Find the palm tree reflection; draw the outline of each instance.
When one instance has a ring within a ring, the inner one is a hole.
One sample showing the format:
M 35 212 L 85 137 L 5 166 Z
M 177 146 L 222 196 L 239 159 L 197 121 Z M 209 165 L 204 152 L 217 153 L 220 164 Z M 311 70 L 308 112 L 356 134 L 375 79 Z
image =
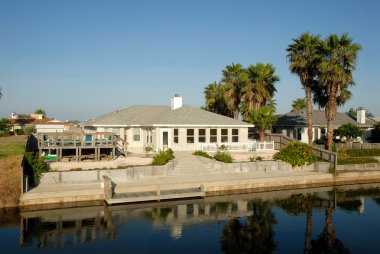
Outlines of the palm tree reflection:
M 273 225 L 277 223 L 274 215 L 271 210 L 269 202 L 260 201 L 258 202 L 253 202 L 253 214 L 246 219 L 242 218 L 237 218 L 231 219 L 229 223 L 225 226 L 221 240 L 221 244 L 222 250 L 226 253 L 271 253 L 275 250 L 277 246 L 274 241 L 274 236 Z

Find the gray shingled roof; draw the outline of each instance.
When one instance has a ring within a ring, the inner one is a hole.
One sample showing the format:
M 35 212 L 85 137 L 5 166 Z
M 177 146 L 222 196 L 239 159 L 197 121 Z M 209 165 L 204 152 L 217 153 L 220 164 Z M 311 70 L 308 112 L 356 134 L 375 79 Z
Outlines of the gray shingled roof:
M 298 110 L 299 111 L 291 112 L 278 116 L 278 121 L 273 125 L 274 127 L 279 126 L 307 126 L 307 122 L 306 111 Z M 346 114 L 337 112 L 336 118 L 334 120 L 334 126 L 338 127 L 344 124 L 350 123 L 356 125 L 360 127 L 368 127 L 372 126 L 377 122 L 372 119 L 366 118 L 366 123 L 362 124 L 358 123 L 355 119 L 353 119 Z M 313 122 L 314 126 L 327 126 L 327 123 L 325 115 L 325 111 L 321 111 L 313 110 Z
M 83 126 L 109 125 L 113 126 L 118 125 L 124 126 L 135 125 L 147 126 L 158 125 L 210 125 L 214 126 L 223 125 L 231 125 L 252 126 L 251 124 L 235 119 L 210 112 L 194 107 L 185 105 L 175 110 L 171 110 L 170 106 L 143 106 L 137 105 L 112 112 L 84 122 Z

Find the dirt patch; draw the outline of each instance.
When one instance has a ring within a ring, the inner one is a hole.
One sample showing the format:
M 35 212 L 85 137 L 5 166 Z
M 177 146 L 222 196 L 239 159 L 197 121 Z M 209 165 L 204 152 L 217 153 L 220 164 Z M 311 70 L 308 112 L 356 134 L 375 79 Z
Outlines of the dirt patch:
M 18 155 L 16 156 L 12 156 L 4 158 L 0 158 L 0 207 L 14 207 L 18 205 L 20 194 L 20 188 L 21 167 L 22 155 Z

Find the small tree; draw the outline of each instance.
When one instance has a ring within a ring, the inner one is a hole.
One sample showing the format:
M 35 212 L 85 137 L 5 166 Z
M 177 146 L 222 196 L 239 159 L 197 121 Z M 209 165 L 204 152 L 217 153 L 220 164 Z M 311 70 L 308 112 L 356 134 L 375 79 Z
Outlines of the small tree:
M 35 126 L 29 126 L 27 127 L 26 127 L 24 131 L 25 135 L 29 135 L 33 133 L 36 133 L 36 130 Z
M 335 136 L 339 135 L 341 138 L 343 137 L 347 138 L 348 141 L 350 141 L 354 138 L 361 137 L 363 134 L 363 132 L 359 127 L 352 124 L 347 124 L 340 126 L 338 129 L 334 130 L 334 136 Z
M 263 142 L 265 137 L 265 130 L 271 128 L 273 123 L 277 121 L 277 116 L 274 115 L 274 107 L 264 106 L 257 110 L 253 110 L 251 111 L 247 120 L 252 124 L 253 124 L 258 128 L 259 128 L 260 137 L 260 141 Z
M 45 116 L 46 118 L 46 111 L 44 109 L 40 108 L 39 108 L 35 110 L 34 113 L 35 114 L 42 114 L 44 118 Z
M 152 152 L 153 150 L 154 149 L 150 146 L 145 146 L 144 149 L 145 152 L 147 157 L 148 157 L 148 153 Z
M 292 112 L 293 112 L 300 110 L 305 110 L 306 112 L 307 108 L 307 100 L 304 98 L 298 98 L 292 102 Z

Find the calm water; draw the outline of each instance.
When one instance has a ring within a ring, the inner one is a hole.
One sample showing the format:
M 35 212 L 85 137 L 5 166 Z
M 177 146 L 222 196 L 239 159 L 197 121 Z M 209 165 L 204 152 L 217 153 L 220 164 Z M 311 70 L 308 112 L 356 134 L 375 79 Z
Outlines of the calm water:
M 123 206 L 105 207 L 101 205 L 78 208 L 31 211 L 0 210 L 0 253 L 104 253 L 258 253 L 379 253 L 380 247 L 379 235 L 380 231 L 380 183 L 354 186 L 343 186 L 336 188 L 325 188 L 223 196 L 208 198 L 200 200 L 186 200 L 153 204 L 142 204 Z

